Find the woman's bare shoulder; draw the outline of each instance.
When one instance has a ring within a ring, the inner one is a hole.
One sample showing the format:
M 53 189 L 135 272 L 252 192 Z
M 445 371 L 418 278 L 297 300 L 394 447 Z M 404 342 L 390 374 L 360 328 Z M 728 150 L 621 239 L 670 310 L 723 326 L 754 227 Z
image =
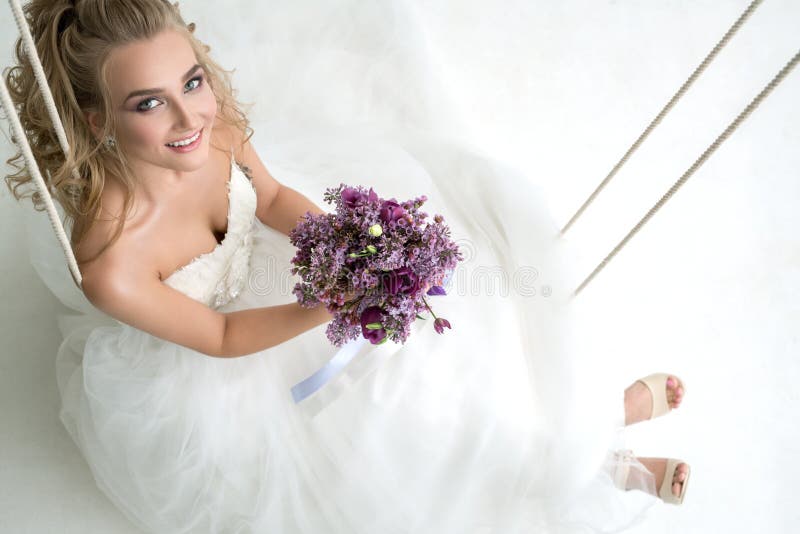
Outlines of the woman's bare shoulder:
M 139 218 L 134 196 L 134 206 L 128 214 L 124 214 L 124 193 L 121 186 L 112 181 L 108 180 L 101 196 L 101 207 L 97 219 L 88 229 L 81 244 L 74 252 L 83 278 L 115 275 L 123 265 L 145 274 L 152 264 L 151 253 L 137 241 L 135 234 L 139 225 Z M 125 219 L 118 240 L 103 250 L 113 237 L 118 225 Z M 157 270 L 152 273 L 157 277 Z

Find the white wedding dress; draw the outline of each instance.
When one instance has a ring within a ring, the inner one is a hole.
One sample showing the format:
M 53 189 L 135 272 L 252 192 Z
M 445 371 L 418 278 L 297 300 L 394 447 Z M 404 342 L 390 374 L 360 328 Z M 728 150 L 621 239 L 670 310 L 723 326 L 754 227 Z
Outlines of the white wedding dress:
M 62 399 L 61 420 L 83 455 L 100 490 L 133 522 L 149 533 L 399 534 L 556 533 L 617 532 L 641 520 L 657 500 L 652 476 L 623 449 L 623 391 L 610 391 L 584 376 L 570 341 L 580 334 L 571 320 L 569 296 L 576 279 L 541 190 L 521 173 L 439 135 L 431 113 L 418 121 L 400 109 L 408 97 L 353 83 L 343 92 L 362 91 L 372 99 L 369 118 L 348 124 L 319 106 L 314 121 L 291 105 L 276 107 L 269 119 L 255 122 L 254 148 L 276 179 L 308 196 L 323 209 L 322 192 L 341 183 L 371 187 L 382 197 L 403 200 L 426 194 L 426 213 L 443 215 L 465 258 L 446 284 L 447 295 L 428 298 L 436 314 L 449 320 L 453 328 L 437 335 L 431 321 L 417 321 L 406 344 L 366 345 L 342 371 L 310 397 L 295 403 L 290 388 L 324 366 L 339 350 L 327 341 L 324 324 L 273 348 L 238 358 L 213 358 L 120 323 L 93 308 L 73 284 L 44 214 L 31 214 L 28 224 L 32 264 L 50 289 L 73 313 L 58 316 L 64 340 L 57 354 L 57 380 Z M 289 271 L 294 251 L 288 237 L 262 224 L 255 214 L 256 192 L 240 167 L 230 165 L 228 230 L 222 242 L 166 278 L 165 284 L 222 312 L 294 302 L 292 288 L 297 279 Z M 356 78 L 379 67 L 390 77 L 386 48 L 364 46 L 362 55 L 329 45 L 330 32 L 313 44 L 314 55 L 338 66 L 342 77 Z M 320 86 L 312 67 L 304 71 L 300 44 L 272 45 L 275 69 L 284 55 L 297 58 L 293 89 L 298 96 Z M 642 491 L 619 491 L 613 479 L 623 461 L 632 464 L 630 484 Z

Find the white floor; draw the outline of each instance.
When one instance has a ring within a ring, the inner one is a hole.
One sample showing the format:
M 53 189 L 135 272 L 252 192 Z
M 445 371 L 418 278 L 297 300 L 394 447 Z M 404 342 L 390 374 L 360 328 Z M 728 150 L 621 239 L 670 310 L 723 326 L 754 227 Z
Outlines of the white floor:
M 692 478 L 683 507 L 661 506 L 635 532 L 787 533 L 796 531 L 800 445 L 798 337 L 800 326 L 800 212 L 795 205 L 800 198 L 800 68 L 796 68 L 575 299 L 587 323 L 585 347 L 597 354 L 597 367 L 613 366 L 619 379 L 607 387 L 623 388 L 635 378 L 655 371 L 674 372 L 687 382 L 687 397 L 680 410 L 664 418 L 626 429 L 638 456 L 676 456 L 692 464 Z M 462 130 L 463 139 L 520 166 L 547 188 L 560 223 L 564 224 L 748 5 L 745 0 L 593 1 L 504 0 L 488 14 L 485 2 L 454 0 L 399 2 L 394 4 L 415 11 L 451 98 L 470 128 Z M 3 302 L 0 335 L 0 532 L 31 533 L 137 532 L 96 488 L 90 471 L 59 422 L 53 359 L 59 340 L 54 317 L 60 305 L 27 265 L 19 207 L 4 186 L 0 194 L 0 248 Z M 797 51 L 800 3 L 790 0 L 766 0 L 566 236 L 580 261 L 578 272 L 589 273 Z M 256 102 L 255 117 L 269 113 L 245 48 L 248 38 L 259 39 L 259 21 L 270 16 L 270 2 L 230 1 L 224 22 L 219 21 L 218 2 L 181 2 L 185 19 L 197 22 L 198 32 L 227 69 L 240 64 L 242 98 Z M 0 7 L 0 56 L 8 66 L 15 29 L 7 6 Z M 8 142 L 2 139 L 3 160 L 12 153 Z

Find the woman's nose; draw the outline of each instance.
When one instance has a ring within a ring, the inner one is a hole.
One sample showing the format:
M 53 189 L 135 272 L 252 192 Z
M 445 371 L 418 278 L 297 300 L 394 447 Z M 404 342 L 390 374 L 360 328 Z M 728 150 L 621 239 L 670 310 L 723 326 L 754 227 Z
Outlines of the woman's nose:
M 173 112 L 175 116 L 175 130 L 185 131 L 195 126 L 196 122 L 193 118 L 194 115 L 189 107 L 184 102 L 176 102 L 173 106 Z

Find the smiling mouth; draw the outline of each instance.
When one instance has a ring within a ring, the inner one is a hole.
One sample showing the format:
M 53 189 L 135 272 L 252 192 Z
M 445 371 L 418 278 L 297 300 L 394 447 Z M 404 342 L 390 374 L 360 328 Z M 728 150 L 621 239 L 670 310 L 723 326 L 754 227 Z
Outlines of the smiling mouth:
M 203 129 L 203 127 L 192 135 L 180 140 L 165 144 L 165 146 L 172 147 L 177 147 L 186 146 L 191 144 L 196 141 Z

